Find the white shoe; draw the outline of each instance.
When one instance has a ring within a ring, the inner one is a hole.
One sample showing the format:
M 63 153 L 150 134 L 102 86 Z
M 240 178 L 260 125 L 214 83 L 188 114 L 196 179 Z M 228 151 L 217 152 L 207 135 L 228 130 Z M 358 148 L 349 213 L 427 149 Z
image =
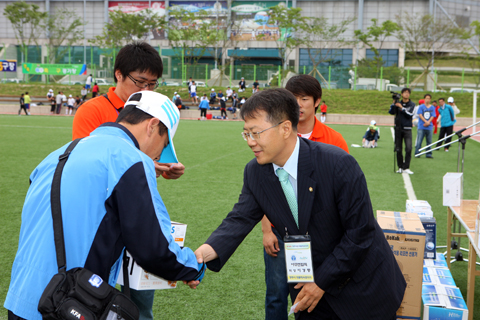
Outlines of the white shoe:
M 445 152 L 449 152 L 449 149 L 445 149 Z
M 399 168 L 396 172 L 396 173 L 400 173 L 401 174 L 403 170 L 401 169 L 403 168 Z
M 412 174 L 414 174 L 414 172 L 413 172 L 409 169 L 405 169 L 404 168 L 403 173 Z

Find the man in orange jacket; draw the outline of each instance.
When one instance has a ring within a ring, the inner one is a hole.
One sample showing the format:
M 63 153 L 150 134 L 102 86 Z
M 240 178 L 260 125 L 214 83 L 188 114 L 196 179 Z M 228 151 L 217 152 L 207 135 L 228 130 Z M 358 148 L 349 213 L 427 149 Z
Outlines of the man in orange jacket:
M 289 288 L 287 283 L 285 257 L 283 240 L 265 215 L 262 220 L 263 243 L 264 247 L 266 291 L 265 310 L 265 320 L 284 320 L 288 319 L 288 302 Z M 314 77 L 307 75 L 299 75 L 291 78 L 286 85 L 286 89 L 293 93 L 297 100 L 300 110 L 300 115 L 297 130 L 300 137 L 318 142 L 334 145 L 342 149 L 348 153 L 348 146 L 341 134 L 327 126 L 318 120 L 316 116 L 316 112 L 320 104 L 322 93 L 321 85 Z

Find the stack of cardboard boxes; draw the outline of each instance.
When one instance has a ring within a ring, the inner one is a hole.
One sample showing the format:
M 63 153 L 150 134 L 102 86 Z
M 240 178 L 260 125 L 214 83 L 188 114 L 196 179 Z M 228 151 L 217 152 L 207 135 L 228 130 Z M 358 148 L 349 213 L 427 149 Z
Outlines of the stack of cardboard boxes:
M 427 201 L 417 200 L 413 201 L 407 200 L 405 212 L 377 211 L 377 220 L 384 232 L 385 236 L 391 247 L 407 283 L 407 287 L 401 306 L 397 312 L 397 319 L 420 319 L 422 312 L 422 300 L 424 305 L 423 314 L 423 320 L 456 319 L 462 320 L 468 318 L 468 310 L 461 294 L 455 283 L 442 254 L 436 254 L 436 222 L 431 207 Z M 480 218 L 480 206 L 476 215 Z M 480 230 L 480 220 L 477 225 Z

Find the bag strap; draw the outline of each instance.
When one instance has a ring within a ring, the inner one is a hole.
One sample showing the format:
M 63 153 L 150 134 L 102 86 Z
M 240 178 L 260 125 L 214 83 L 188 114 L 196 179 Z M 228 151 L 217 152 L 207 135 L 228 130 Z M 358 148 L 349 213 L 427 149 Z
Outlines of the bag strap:
M 54 239 L 56 251 L 58 272 L 66 271 L 66 259 L 63 226 L 60 197 L 60 185 L 62 172 L 69 155 L 81 139 L 81 138 L 72 141 L 63 154 L 59 156 L 59 160 L 53 178 L 51 190 L 51 207 L 53 224 L 54 234 Z
M 51 190 L 51 207 L 53 224 L 54 234 L 54 238 L 57 260 L 58 272 L 66 272 L 66 258 L 64 238 L 62 213 L 61 211 L 60 188 L 61 177 L 64 167 L 69 156 L 78 143 L 83 138 L 78 138 L 69 145 L 63 154 L 59 156 L 59 160 L 53 178 Z M 128 272 L 128 260 L 125 249 L 123 253 L 123 268 L 124 288 L 124 292 L 127 297 L 130 297 L 130 290 Z

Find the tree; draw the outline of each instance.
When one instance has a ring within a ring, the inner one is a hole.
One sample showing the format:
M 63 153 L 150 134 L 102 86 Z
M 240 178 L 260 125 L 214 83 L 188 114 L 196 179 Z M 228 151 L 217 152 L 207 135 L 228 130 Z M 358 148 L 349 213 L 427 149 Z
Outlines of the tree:
M 416 15 L 404 14 L 397 16 L 397 21 L 401 31 L 397 32 L 397 37 L 404 45 L 405 50 L 414 56 L 418 63 L 423 69 L 422 74 L 414 80 L 412 84 L 417 83 L 420 78 L 424 75 L 424 88 L 427 88 L 427 75 L 433 79 L 428 73 L 433 64 L 435 58 L 440 52 L 457 47 L 463 47 L 462 40 L 467 40 L 470 34 L 463 29 L 455 26 L 451 22 L 446 23 L 441 19 L 435 19 L 430 15 Z
M 182 8 L 170 7 L 170 20 L 167 27 L 169 44 L 174 50 L 176 58 L 182 59 L 189 64 L 196 65 L 199 59 L 203 57 L 206 51 L 210 41 L 210 36 L 213 40 L 214 36 L 213 22 L 207 20 L 208 14 L 204 9 L 197 12 L 188 11 Z
M 109 22 L 104 27 L 101 35 L 97 36 L 92 40 L 89 40 L 89 42 L 100 47 L 110 49 L 106 55 L 113 58 L 115 48 L 123 46 L 135 40 L 145 40 L 149 37 L 152 30 L 165 28 L 166 24 L 165 19 L 148 8 L 137 13 L 126 13 L 119 10 L 115 11 L 109 12 Z
M 75 13 L 65 9 L 59 9 L 54 15 L 46 17 L 45 18 L 42 23 L 42 28 L 46 31 L 48 40 L 48 62 L 54 64 L 59 62 L 68 52 L 70 46 L 83 38 L 83 30 L 79 28 L 83 26 L 81 19 L 77 18 Z
M 367 28 L 367 32 L 363 32 L 360 30 L 355 30 L 355 38 L 373 51 L 375 55 L 373 59 L 376 70 L 375 77 L 375 85 L 377 88 L 377 81 L 379 76 L 380 70 L 384 65 L 383 57 L 381 56 L 380 51 L 386 38 L 392 36 L 396 33 L 401 30 L 400 26 L 396 23 L 390 20 L 386 20 L 380 25 L 378 25 L 378 19 L 371 19 L 372 25 Z
M 9 20 L 12 24 L 16 38 L 19 42 L 21 46 L 22 60 L 28 46 L 33 43 L 38 45 L 37 40 L 42 32 L 41 21 L 49 16 L 47 13 L 39 11 L 39 6 L 32 4 L 28 4 L 23 1 L 18 1 L 6 6 L 3 13 Z
M 303 20 L 300 25 L 301 34 L 297 38 L 301 45 L 307 49 L 308 55 L 313 67 L 311 73 L 308 73 L 315 77 L 317 73 L 322 80 L 328 87 L 328 83 L 319 71 L 318 66 L 323 63 L 333 64 L 333 55 L 335 51 L 347 42 L 343 36 L 347 29 L 349 24 L 356 19 L 347 19 L 342 21 L 338 24 L 329 24 L 327 18 L 323 17 L 310 17 Z
M 268 24 L 277 26 L 281 32 L 281 36 L 276 39 L 276 43 L 282 63 L 285 71 L 289 54 L 293 50 L 299 46 L 302 42 L 300 38 L 299 31 L 302 31 L 301 27 L 304 23 L 306 18 L 301 15 L 301 8 L 287 8 L 282 4 L 272 7 L 269 13 L 269 17 Z M 256 39 L 260 40 L 265 36 L 260 34 Z

